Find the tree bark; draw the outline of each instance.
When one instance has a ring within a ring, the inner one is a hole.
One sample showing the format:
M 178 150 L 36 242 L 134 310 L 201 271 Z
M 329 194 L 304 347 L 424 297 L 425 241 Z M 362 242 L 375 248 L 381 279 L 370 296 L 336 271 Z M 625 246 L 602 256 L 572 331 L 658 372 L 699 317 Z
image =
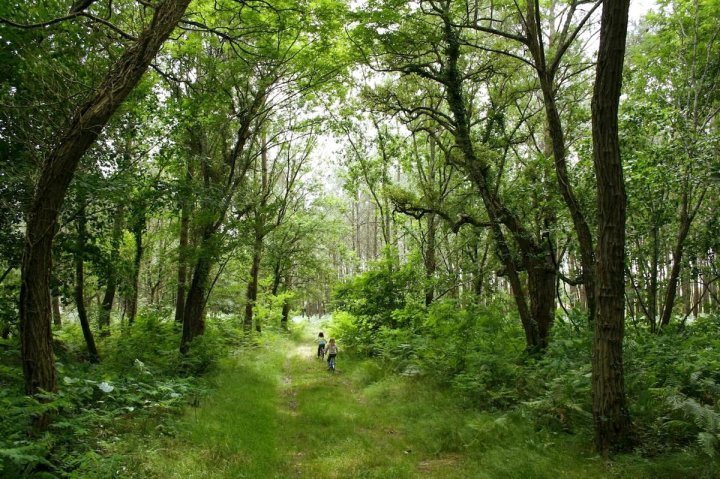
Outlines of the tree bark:
M 660 227 L 656 220 L 652 227 L 652 243 L 651 252 L 652 256 L 650 260 L 650 278 L 648 290 L 648 319 L 652 332 L 655 332 L 657 328 L 658 281 L 659 273 L 659 257 L 660 253 L 659 242 L 660 241 L 659 234 Z
M 554 98 L 554 90 L 552 81 L 541 81 L 549 133 L 552 140 L 554 163 L 558 184 L 565 203 L 570 213 L 577 238 L 580 254 L 583 285 L 586 291 L 588 311 L 588 318 L 591 322 L 594 318 L 596 310 L 595 297 L 595 264 L 593 240 L 590 229 L 571 185 L 567 168 L 566 151 L 563 128 Z
M 629 0 L 604 1 L 602 13 L 600 39 L 595 84 L 592 101 L 592 128 L 594 165 L 597 179 L 598 213 L 598 244 L 596 270 L 597 278 L 596 294 L 597 314 L 594 326 L 592 365 L 592 400 L 596 448 L 604 456 L 614 451 L 626 450 L 631 444 L 631 423 L 626 401 L 623 360 L 624 314 L 624 278 L 626 199 L 619 143 L 617 114 L 622 80 L 622 74 L 628 18 Z
M 182 202 L 180 220 L 179 245 L 178 250 L 178 270 L 175 318 L 176 322 L 182 324 L 183 320 L 187 287 L 186 283 L 187 279 L 187 257 L 189 242 L 189 225 L 190 207 L 188 198 L 182 198 Z M 189 171 L 186 177 L 189 177 Z
M 62 328 L 62 321 L 60 309 L 60 300 L 59 296 L 52 296 L 52 312 L 53 324 L 58 328 Z
M 93 94 L 77 111 L 64 130 L 57 145 L 50 153 L 43 163 L 27 218 L 25 249 L 23 256 L 20 301 L 20 316 L 21 346 L 26 394 L 34 394 L 42 390 L 54 392 L 57 388 L 50 323 L 51 307 L 49 288 L 50 273 L 52 264 L 51 252 L 53 239 L 57 230 L 57 218 L 68 188 L 80 160 L 85 153 L 94 143 L 107 122 L 133 89 L 162 45 L 182 16 L 191 0 L 165 0 L 158 5 L 151 23 L 142 33 L 136 42 L 119 57 Z
M 75 256 L 75 281 L 74 297 L 81 327 L 88 350 L 89 360 L 92 363 L 98 363 L 100 359 L 89 323 L 85 304 L 84 291 L 84 253 L 87 233 L 86 228 L 86 208 L 84 202 L 80 207 L 77 217 L 77 238 Z
M 589 321 L 593 320 L 596 308 L 594 292 L 595 288 L 595 264 L 593 240 L 589 226 L 572 187 L 567 167 L 567 151 L 562 121 L 558 110 L 556 98 L 557 91 L 555 79 L 560 59 L 566 50 L 564 45 L 554 45 L 555 30 L 552 26 L 548 36 L 549 50 L 555 49 L 554 58 L 548 58 L 545 48 L 538 1 L 527 2 L 526 19 L 523 23 L 528 49 L 532 55 L 542 94 L 546 117 L 547 132 L 551 140 L 554 163 L 558 186 L 572 219 L 579 246 L 583 284 L 586 290 Z M 561 34 L 561 42 L 570 41 Z M 551 9 L 555 7 L 553 2 Z
M 143 236 L 146 226 L 146 222 L 145 205 L 141 203 L 137 208 L 135 214 L 134 223 L 132 227 L 132 232 L 135 243 L 135 251 L 133 264 L 131 290 L 128 300 L 127 317 L 128 315 L 128 325 L 132 325 L 137 315 L 138 309 L 140 279 L 140 272 L 144 250 Z
M 187 354 L 189 350 L 191 342 L 196 338 L 204 334 L 205 326 L 204 313 L 206 297 L 212 260 L 208 255 L 201 255 L 196 263 L 185 303 L 185 309 L 183 315 L 183 332 L 180 347 L 181 354 Z
M 260 266 L 263 246 L 263 234 L 257 229 L 262 226 L 256 225 L 255 240 L 253 250 L 253 258 L 250 272 L 250 276 L 246 292 L 246 298 L 244 322 L 244 328 L 247 332 L 252 329 L 254 312 L 254 307 L 257 300 L 258 286 Z M 256 321 L 256 331 L 261 332 L 261 325 Z
M 547 255 L 529 258 L 528 277 L 528 296 L 530 300 L 530 312 L 537 325 L 537 331 L 538 339 L 537 348 L 541 351 L 545 349 L 548 345 L 550 330 L 554 320 L 557 275 L 555 267 L 549 260 Z
M 282 329 L 287 330 L 288 328 L 289 315 L 291 307 L 289 299 L 286 297 L 283 302 L 283 305 L 281 315 L 281 325 Z M 288 273 L 285 280 L 285 290 L 289 291 L 291 287 L 291 278 Z
M 425 307 L 430 306 L 434 299 L 435 290 L 434 283 L 435 273 L 437 268 L 436 253 L 436 245 L 437 219 L 434 213 L 427 214 L 427 229 L 425 249 L 424 260 L 426 285 L 425 288 Z
M 110 333 L 110 318 L 117 288 L 117 263 L 119 256 L 119 251 L 123 228 L 123 215 L 124 209 L 121 205 L 116 212 L 113 224 L 111 252 L 108 264 L 106 289 L 102 300 L 98 322 L 101 336 L 108 336 Z

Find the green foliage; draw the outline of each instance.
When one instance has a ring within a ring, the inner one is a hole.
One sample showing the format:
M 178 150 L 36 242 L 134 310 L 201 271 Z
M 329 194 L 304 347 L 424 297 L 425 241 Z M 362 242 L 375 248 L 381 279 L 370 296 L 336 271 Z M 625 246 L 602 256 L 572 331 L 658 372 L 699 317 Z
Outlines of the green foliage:
M 589 434 L 592 428 L 590 366 L 591 330 L 586 325 L 583 311 L 571 311 L 571 321 L 558 318 L 548 348 L 541 357 L 529 357 L 523 351 L 523 333 L 516 318 L 506 314 L 501 301 L 495 306 L 462 305 L 452 300 L 435 301 L 428 309 L 414 299 L 412 275 L 400 269 L 378 268 L 357 277 L 337 288 L 333 331 L 344 346 L 360 353 L 377 357 L 386 368 L 408 377 L 423 376 L 451 390 L 469 406 L 491 409 L 523 411 L 534 419 L 536 427 L 557 433 Z M 699 451 L 712 456 L 718 453 L 718 424 L 720 397 L 720 317 L 706 316 L 684 326 L 666 328 L 663 335 L 651 335 L 644 329 L 629 329 L 626 339 L 626 375 L 627 393 L 641 453 L 652 456 L 696 445 Z
M 57 393 L 44 395 L 41 401 L 17 394 L 22 388 L 18 347 L 12 342 L 4 342 L 0 348 L 3 358 L 0 374 L 0 407 L 5 413 L 0 428 L 0 474 L 4 477 L 39 477 L 41 470 L 55 477 L 101 478 L 112 477 L 132 452 L 120 447 L 127 436 L 172 435 L 176 431 L 169 420 L 189 404 L 195 404 L 204 393 L 202 383 L 195 377 L 213 369 L 219 357 L 227 356 L 227 346 L 238 333 L 230 334 L 232 320 L 218 321 L 218 327 L 210 326 L 206 334 L 194 343 L 189 356 L 182 357 L 178 351 L 179 327 L 157 311 L 143 311 L 138 316 L 133 327 L 115 328 L 111 337 L 101 339 L 98 344 L 104 361 L 99 366 L 77 361 L 84 356 L 84 345 L 80 328 L 70 323 L 57 332 L 59 388 Z M 50 428 L 42 437 L 30 439 L 27 435 L 33 418 L 48 412 L 52 417 Z
M 334 293 L 333 308 L 350 313 L 361 322 L 360 329 L 365 332 L 376 332 L 383 326 L 394 328 L 401 326 L 406 326 L 411 317 L 395 316 L 394 312 L 403 309 L 410 294 L 417 288 L 419 281 L 416 270 L 409 263 L 399 267 L 393 264 L 393 260 L 385 260 L 378 263 L 375 268 L 354 277 L 347 282 L 338 285 Z

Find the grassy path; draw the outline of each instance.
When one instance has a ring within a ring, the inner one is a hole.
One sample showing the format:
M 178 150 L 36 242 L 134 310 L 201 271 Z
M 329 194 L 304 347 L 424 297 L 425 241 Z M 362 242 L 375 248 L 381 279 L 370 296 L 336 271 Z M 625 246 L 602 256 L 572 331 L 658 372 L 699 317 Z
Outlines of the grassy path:
M 336 374 L 325 371 L 325 363 L 315 358 L 312 338 L 305 337 L 294 341 L 287 338 L 273 338 L 251 352 L 244 350 L 222 364 L 212 392 L 197 408 L 191 408 L 178 423 L 172 437 L 147 444 L 138 455 L 137 477 L 189 478 L 367 478 L 464 478 L 574 478 L 643 477 L 666 478 L 682 477 L 679 470 L 659 464 L 641 464 L 636 460 L 618 461 L 610 465 L 595 457 L 584 438 L 534 431 L 531 421 L 517 414 L 505 416 L 469 411 L 460 407 L 448 393 L 415 380 L 384 373 L 375 362 L 352 360 L 340 353 Z

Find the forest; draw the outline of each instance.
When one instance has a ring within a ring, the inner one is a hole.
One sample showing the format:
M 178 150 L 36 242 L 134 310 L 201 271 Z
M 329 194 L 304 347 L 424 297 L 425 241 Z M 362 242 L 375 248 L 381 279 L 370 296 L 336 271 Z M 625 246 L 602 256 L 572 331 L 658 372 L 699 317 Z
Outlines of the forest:
M 2 0 L 0 11 L 0 478 L 704 478 L 720 478 L 720 33 L 720 0 Z M 338 347 L 336 370 L 316 354 L 320 331 Z

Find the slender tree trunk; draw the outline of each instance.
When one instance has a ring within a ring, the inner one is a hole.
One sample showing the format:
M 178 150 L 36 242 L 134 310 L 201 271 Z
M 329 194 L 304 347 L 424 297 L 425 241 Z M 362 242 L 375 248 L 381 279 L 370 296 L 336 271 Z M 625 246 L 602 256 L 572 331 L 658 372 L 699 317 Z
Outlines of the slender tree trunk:
M 572 188 L 567 168 L 566 150 L 562 123 L 555 103 L 553 81 L 549 79 L 542 80 L 544 73 L 540 73 L 549 135 L 552 141 L 552 146 L 555 169 L 559 188 L 572 219 L 579 247 L 583 285 L 586 291 L 588 311 L 588 318 L 592 321 L 596 313 L 595 294 L 595 266 L 594 249 L 591 231 Z
M 281 327 L 285 330 L 289 329 L 288 328 L 289 315 L 291 307 L 289 299 L 286 297 L 283 302 L 281 317 Z M 292 286 L 291 282 L 291 278 L 289 274 L 285 278 L 285 290 L 289 291 Z
M 373 227 L 372 232 L 373 235 L 372 240 L 372 257 L 375 261 L 378 257 L 378 250 L 379 252 L 378 243 L 378 222 L 379 224 L 378 210 L 376 204 L 373 207 L 373 219 L 372 223 Z M 384 225 L 384 221 L 382 231 L 385 232 Z
M 657 304 L 658 300 L 659 256 L 659 226 L 657 223 L 652 226 L 652 253 L 650 268 L 650 278 L 648 290 L 648 315 L 650 316 L 648 319 L 652 332 L 655 332 L 657 328 Z
M 692 303 L 692 312 L 693 316 L 697 318 L 700 311 L 699 307 L 700 303 L 700 286 L 699 282 L 700 280 L 699 275 L 696 270 L 693 275 L 693 284 L 692 288 L 693 292 Z
M 59 296 L 52 296 L 52 313 L 53 323 L 58 329 L 62 327 L 62 320 L 60 308 L 60 300 Z
M 119 248 L 122 237 L 123 225 L 123 215 L 124 209 L 121 205 L 116 212 L 113 225 L 111 253 L 108 266 L 107 281 L 105 292 L 102 300 L 98 322 L 101 336 L 106 336 L 110 334 L 110 318 L 117 288 L 117 263 L 119 256 Z
M 543 96 L 546 117 L 547 133 L 551 140 L 555 171 L 559 188 L 572 219 L 579 246 L 583 284 L 587 294 L 588 317 L 591 322 L 595 314 L 595 269 L 594 249 L 591 231 L 572 187 L 567 168 L 567 152 L 562 123 L 556 101 L 557 89 L 555 78 L 559 63 L 548 65 L 548 60 L 544 45 L 544 39 L 537 1 L 527 2 L 526 19 L 523 25 L 526 31 L 527 45 L 533 58 Z M 549 50 L 553 50 L 555 27 L 551 27 L 550 35 L 548 36 Z M 551 7 L 554 11 L 555 4 L 551 2 Z
M 360 214 L 360 199 L 359 192 L 356 192 L 356 196 L 353 209 L 355 222 L 353 232 L 354 241 L 355 245 L 355 251 L 359 260 L 362 258 L 361 253 L 361 237 Z
M 680 227 L 678 232 L 673 250 L 672 259 L 672 265 L 662 311 L 662 316 L 660 322 L 661 328 L 667 326 L 671 320 L 677 292 L 678 281 L 680 277 L 685 241 L 688 235 L 692 222 L 694 218 L 695 212 L 690 213 L 689 196 L 687 189 L 683 194 L 680 215 Z M 701 197 L 700 202 L 703 202 Z
M 481 299 L 483 292 L 483 287 L 485 279 L 485 270 L 487 259 L 488 254 L 490 249 L 490 242 L 486 241 L 484 246 L 482 258 L 481 258 L 476 266 L 477 269 L 473 272 L 473 292 L 477 299 Z
M 436 241 L 437 219 L 435 213 L 430 213 L 427 217 L 427 229 L 425 253 L 424 257 L 426 282 L 425 291 L 425 305 L 428 306 L 433 302 L 435 292 L 434 281 L 435 273 L 437 268 L 436 253 Z
M 91 329 L 89 323 L 85 305 L 84 290 L 84 253 L 86 242 L 86 211 L 85 204 L 82 202 L 77 218 L 77 239 L 75 257 L 75 286 L 74 295 L 79 319 L 84 338 L 88 349 L 89 361 L 95 363 L 99 363 L 99 356 Z M 79 201 L 84 201 L 84 198 Z
M 57 229 L 57 218 L 68 188 L 80 160 L 84 154 L 94 143 L 105 125 L 135 86 L 162 45 L 185 12 L 191 0 L 164 0 L 157 5 L 152 21 L 132 46 L 128 47 L 116 61 L 88 100 L 78 108 L 74 116 L 67 124 L 60 135 L 56 146 L 50 153 L 43 163 L 27 218 L 26 237 L 22 263 L 20 302 L 20 320 L 21 350 L 26 394 L 34 394 L 41 390 L 54 392 L 57 388 L 51 328 L 50 274 L 52 263 L 52 242 Z M 38 427 L 46 426 L 46 421 L 39 421 Z
M 146 227 L 146 218 L 144 205 L 140 205 L 132 228 L 132 232 L 135 242 L 135 252 L 133 265 L 131 291 L 128 300 L 127 317 L 128 315 L 128 325 L 132 325 L 136 317 L 138 309 L 138 304 L 140 280 L 140 270 L 144 251 L 143 234 Z
M 189 242 L 189 230 L 190 204 L 188 198 L 183 198 L 181 207 L 178 258 L 178 271 L 176 300 L 175 321 L 181 324 L 183 323 L 183 319 L 187 286 L 186 284 L 187 278 L 187 258 Z M 190 170 L 188 166 L 186 180 L 189 184 L 190 174 Z
M 253 253 L 253 257 L 249 280 L 246 292 L 246 300 L 244 322 L 244 330 L 249 331 L 252 327 L 253 323 L 254 307 L 257 300 L 258 286 L 260 266 L 263 244 L 263 237 L 256 227 L 256 232 Z M 261 330 L 261 325 L 257 321 L 256 329 L 259 333 Z
M 279 291 L 282 280 L 282 272 L 281 261 L 277 260 L 273 268 L 273 281 L 271 289 L 271 294 L 276 297 Z
M 592 122 L 593 156 L 597 181 L 598 211 L 598 243 L 596 272 L 597 276 L 596 295 L 597 314 L 594 326 L 592 365 L 592 400 L 596 447 L 601 454 L 606 455 L 613 451 L 626 450 L 631 444 L 631 423 L 626 401 L 623 360 L 624 314 L 624 286 L 626 198 L 619 143 L 617 115 L 621 86 L 628 18 L 629 0 L 606 1 L 603 5 L 599 48 L 595 84 L 592 102 Z

